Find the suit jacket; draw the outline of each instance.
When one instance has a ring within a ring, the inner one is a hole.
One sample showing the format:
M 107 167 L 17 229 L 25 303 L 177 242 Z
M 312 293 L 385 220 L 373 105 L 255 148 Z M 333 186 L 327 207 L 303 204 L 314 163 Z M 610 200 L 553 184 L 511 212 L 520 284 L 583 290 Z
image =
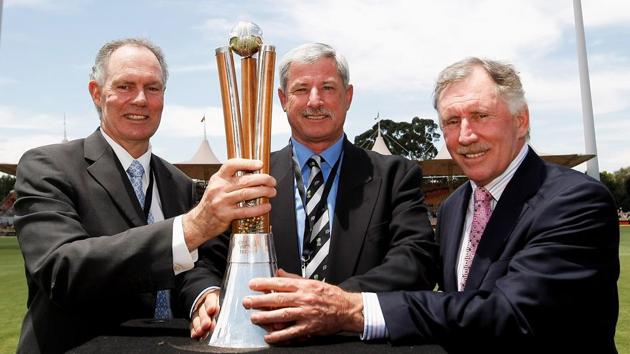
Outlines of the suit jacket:
M 378 294 L 391 340 L 395 343 L 409 342 L 436 342 L 454 351 L 483 352 L 493 351 L 504 352 L 615 352 L 614 337 L 618 308 L 617 281 L 619 273 L 619 230 L 614 202 L 608 190 L 600 183 L 576 171 L 542 161 L 531 148 L 498 201 L 484 232 L 471 266 L 465 291 L 457 292 L 456 267 L 466 211 L 471 193 L 470 183 L 464 184 L 445 201 L 440 209 L 437 232 L 443 266 L 441 284 L 442 293 L 418 292 Z
M 82 343 L 97 335 L 107 333 L 129 318 L 153 318 L 155 292 L 159 289 L 171 288 L 174 284 L 172 249 L 172 217 L 186 212 L 192 205 L 194 198 L 191 180 L 173 166 L 156 156 L 152 155 L 152 163 L 165 220 L 148 226 L 128 179 L 113 151 L 100 132 L 96 131 L 87 138 L 60 144 L 41 147 L 26 152 L 18 163 L 16 187 L 18 198 L 15 204 L 16 216 L 15 223 L 19 242 L 24 258 L 28 288 L 27 312 L 23 323 L 18 352 L 28 353 L 65 351 Z
M 328 273 L 326 281 L 352 291 L 380 291 L 426 289 L 433 289 L 436 277 L 437 249 L 420 188 L 422 179 L 419 167 L 414 163 L 401 157 L 385 156 L 358 148 L 346 140 L 340 174 L 328 261 Z M 277 196 L 272 199 L 271 223 L 279 267 L 296 274 L 301 273 L 297 235 L 292 148 L 288 146 L 271 154 L 270 173 L 277 179 Z M 209 281 L 214 285 L 219 285 L 224 271 L 229 238 L 227 234 L 208 243 L 200 249 L 200 260 L 194 270 L 187 272 L 188 281 L 183 284 L 185 308 L 190 308 L 199 292 L 208 286 Z

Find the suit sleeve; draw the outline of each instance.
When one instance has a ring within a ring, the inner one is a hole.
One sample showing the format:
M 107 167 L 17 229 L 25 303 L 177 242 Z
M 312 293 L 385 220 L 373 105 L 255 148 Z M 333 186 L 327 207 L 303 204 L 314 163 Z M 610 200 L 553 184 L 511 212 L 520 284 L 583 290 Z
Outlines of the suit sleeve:
M 512 256 L 500 259 L 490 267 L 486 276 L 497 280 L 478 289 L 461 292 L 414 292 L 382 293 L 378 295 L 392 342 L 396 343 L 413 342 L 436 342 L 455 346 L 478 345 L 508 341 L 516 348 L 517 343 L 531 344 L 533 339 L 565 346 L 582 343 L 610 343 L 616 320 L 618 303 L 616 283 L 619 273 L 618 249 L 619 235 L 614 204 L 609 194 L 601 184 L 591 181 L 586 183 L 558 186 L 559 192 L 530 201 L 529 210 L 525 211 L 510 237 L 522 237 L 518 244 L 509 244 L 515 248 Z M 607 351 L 600 346 L 601 353 Z
M 19 242 L 24 258 L 29 287 L 35 286 L 61 308 L 101 301 L 110 302 L 127 294 L 146 292 L 172 287 L 174 276 L 172 261 L 172 219 L 145 226 L 133 228 L 110 235 L 90 234 L 85 224 L 86 220 L 97 220 L 105 226 L 110 221 L 103 215 L 112 215 L 118 211 L 108 210 L 95 199 L 89 207 L 77 204 L 81 194 L 84 199 L 95 198 L 90 191 L 78 185 L 80 180 L 68 174 L 79 173 L 76 166 L 70 168 L 66 158 L 57 156 L 44 149 L 35 149 L 26 153 L 18 164 L 16 187 L 18 198 L 15 204 L 16 215 L 15 222 Z
M 194 268 L 179 275 L 176 279 L 176 288 L 178 289 L 179 297 L 178 301 L 184 308 L 188 318 L 195 301 L 202 291 L 212 286 L 221 287 L 222 281 L 227 265 L 227 258 L 230 236 L 229 230 L 222 235 L 204 243 L 199 249 L 199 258 Z
M 366 291 L 371 292 L 405 290 L 433 289 L 436 284 L 438 247 L 434 239 L 434 234 L 429 221 L 421 186 L 422 176 L 420 168 L 414 163 L 401 159 L 399 164 L 395 164 L 385 172 L 391 176 L 386 176 L 384 184 L 381 188 L 383 192 L 379 194 L 376 214 L 381 215 L 382 219 L 376 225 L 372 225 L 365 238 L 379 240 L 378 248 L 386 249 L 382 262 L 363 273 L 349 278 L 339 285 L 343 288 L 350 291 Z

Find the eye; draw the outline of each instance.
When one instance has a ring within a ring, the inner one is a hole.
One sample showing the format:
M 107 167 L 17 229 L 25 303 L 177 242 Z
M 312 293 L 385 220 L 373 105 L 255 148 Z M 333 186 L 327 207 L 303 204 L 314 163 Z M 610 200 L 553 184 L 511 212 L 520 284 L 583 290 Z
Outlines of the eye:
M 459 124 L 460 120 L 460 118 L 458 117 L 451 117 L 447 119 L 444 124 L 448 126 L 453 126 Z
M 323 87 L 323 90 L 327 91 L 331 91 L 335 90 L 335 87 L 333 86 L 327 85 Z
M 158 86 L 149 86 L 148 89 L 151 92 L 157 93 L 162 91 L 162 88 Z
M 307 89 L 303 87 L 298 88 L 294 89 L 292 91 L 293 94 L 302 94 L 307 92 Z
M 126 84 L 120 84 L 116 86 L 116 89 L 126 91 L 130 89 L 130 85 Z

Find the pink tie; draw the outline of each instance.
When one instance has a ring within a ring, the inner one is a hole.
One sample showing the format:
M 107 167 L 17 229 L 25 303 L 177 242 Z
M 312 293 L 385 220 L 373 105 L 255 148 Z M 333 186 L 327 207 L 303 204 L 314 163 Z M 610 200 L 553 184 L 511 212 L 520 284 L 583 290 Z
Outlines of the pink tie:
M 464 265 L 461 280 L 460 289 L 464 290 L 470 268 L 482 235 L 492 212 L 491 205 L 493 198 L 491 194 L 483 187 L 479 187 L 475 190 L 474 197 L 474 211 L 471 229 L 466 249 L 466 254 L 464 260 Z

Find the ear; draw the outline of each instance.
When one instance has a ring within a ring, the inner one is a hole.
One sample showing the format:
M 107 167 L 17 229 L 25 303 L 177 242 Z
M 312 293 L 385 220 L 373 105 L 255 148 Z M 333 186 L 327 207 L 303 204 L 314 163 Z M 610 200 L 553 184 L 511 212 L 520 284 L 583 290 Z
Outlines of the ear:
M 101 97 L 102 91 L 100 87 L 96 81 L 95 80 L 91 80 L 88 84 L 88 89 L 91 97 L 95 105 L 99 106 L 100 108 L 101 104 Z
M 518 137 L 521 138 L 525 138 L 527 135 L 529 131 L 529 111 L 527 106 L 525 106 L 515 117 L 518 130 Z
M 346 111 L 349 110 L 352 102 L 353 94 L 353 85 L 349 84 L 347 88 L 345 93 L 346 97 L 346 101 L 347 105 L 346 107 Z
M 281 88 L 278 88 L 278 96 L 281 103 L 281 105 L 284 111 L 286 112 L 286 106 L 287 98 L 285 94 Z

